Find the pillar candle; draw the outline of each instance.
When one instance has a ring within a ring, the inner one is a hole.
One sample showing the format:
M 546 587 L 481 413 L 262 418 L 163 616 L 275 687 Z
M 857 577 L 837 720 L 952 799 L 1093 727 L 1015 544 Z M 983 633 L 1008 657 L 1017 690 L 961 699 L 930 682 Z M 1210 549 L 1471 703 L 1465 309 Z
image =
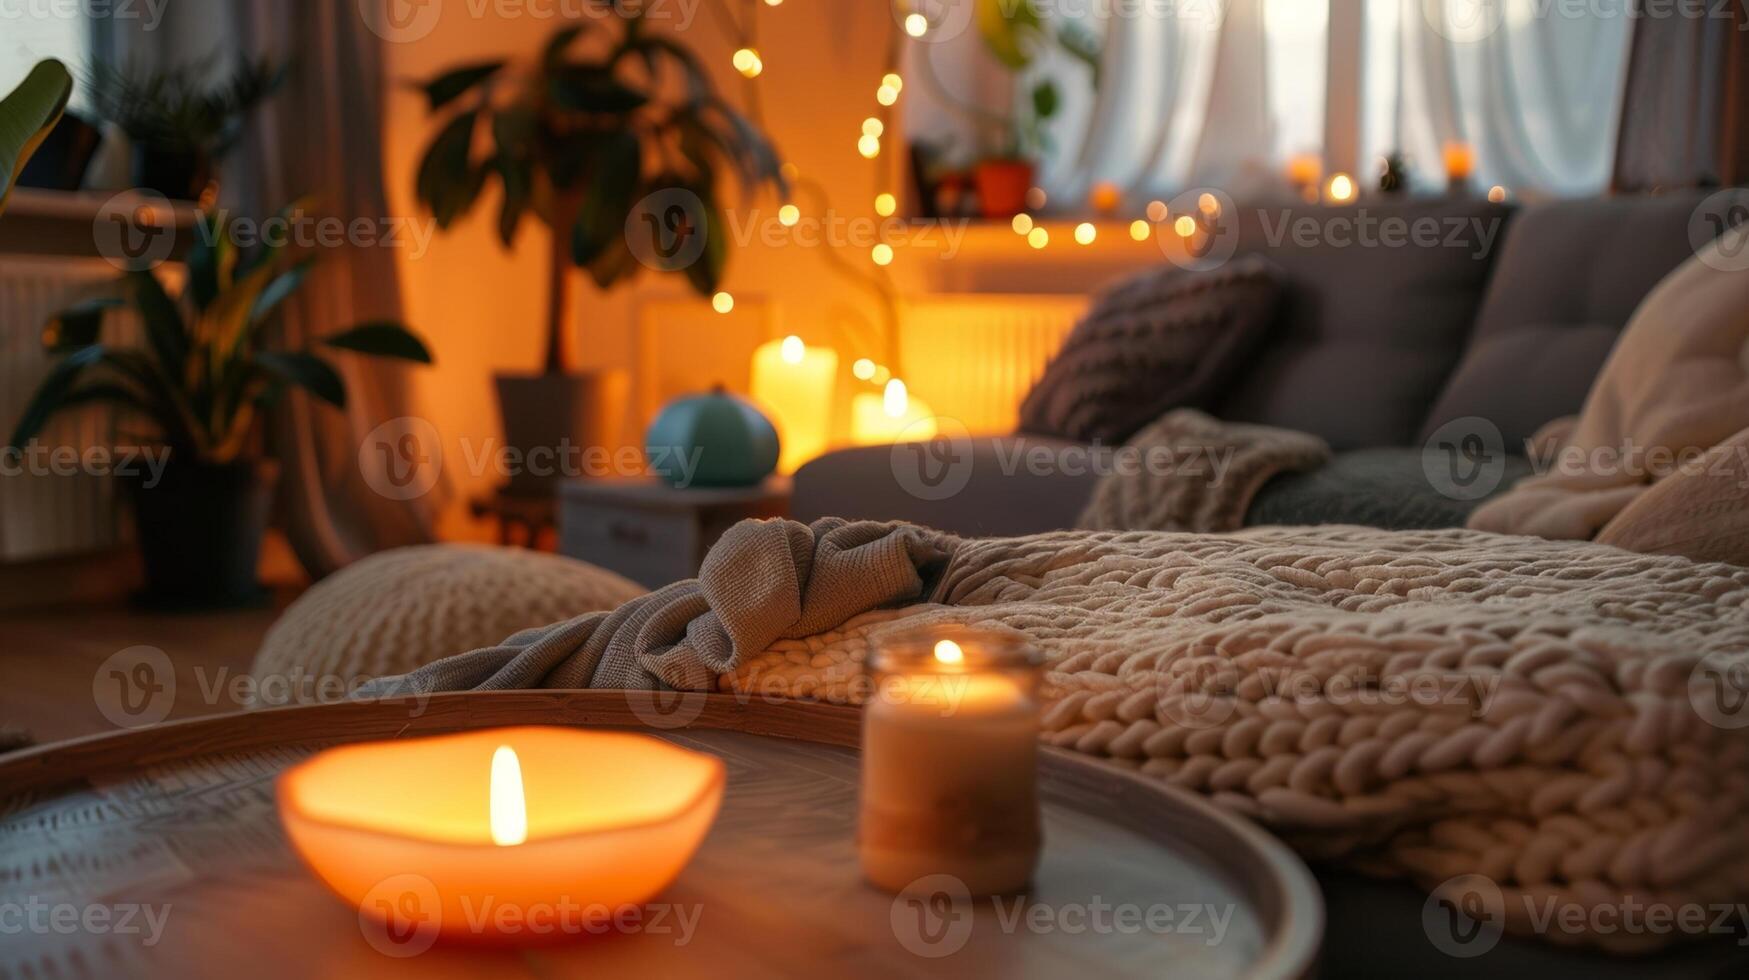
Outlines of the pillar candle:
M 770 418 L 779 435 L 780 443 L 779 472 L 792 474 L 799 466 L 824 452 L 828 441 L 838 358 L 836 352 L 828 348 L 808 346 L 794 335 L 759 346 L 754 352 L 751 370 L 751 395 Z
M 859 852 L 863 873 L 872 884 L 897 893 L 933 875 L 953 875 L 975 896 L 1008 893 L 1024 888 L 1036 866 L 1041 844 L 1036 786 L 1038 716 L 1036 654 L 1015 636 L 954 628 L 881 641 L 871 658 L 875 682 L 864 716 Z

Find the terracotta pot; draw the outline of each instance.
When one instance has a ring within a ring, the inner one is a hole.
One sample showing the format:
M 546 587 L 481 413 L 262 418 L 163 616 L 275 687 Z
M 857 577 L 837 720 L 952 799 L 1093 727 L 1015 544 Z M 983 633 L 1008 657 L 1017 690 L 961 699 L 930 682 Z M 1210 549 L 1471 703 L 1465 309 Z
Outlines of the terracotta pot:
M 974 179 L 983 216 L 988 219 L 997 220 L 1009 218 L 1026 209 L 1026 194 L 1033 185 L 1036 168 L 1031 161 L 1011 159 L 995 159 L 980 162 L 975 168 Z
M 593 475 L 579 470 L 576 465 L 601 456 L 600 447 L 611 454 L 620 444 L 630 391 L 630 376 L 620 370 L 528 375 L 498 374 L 495 378 L 508 460 L 513 463 L 506 489 L 518 493 L 548 493 L 563 479 Z
M 146 606 L 173 609 L 226 608 L 259 604 L 267 595 L 257 579 L 261 542 L 268 523 L 279 467 L 276 461 L 264 459 L 212 464 L 173 454 L 155 483 L 145 473 L 129 481 L 128 488 L 135 507 L 138 542 L 145 570 L 146 587 L 137 599 Z

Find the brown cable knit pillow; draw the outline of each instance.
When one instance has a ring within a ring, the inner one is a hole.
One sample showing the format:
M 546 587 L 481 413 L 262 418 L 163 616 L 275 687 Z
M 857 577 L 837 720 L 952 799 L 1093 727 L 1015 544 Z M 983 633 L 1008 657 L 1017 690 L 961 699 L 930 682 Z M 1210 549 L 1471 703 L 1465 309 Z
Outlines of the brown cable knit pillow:
M 1170 267 L 1145 272 L 1102 292 L 1051 360 L 1020 406 L 1020 431 L 1092 443 L 1122 443 L 1149 422 L 1175 408 L 1208 408 L 1222 386 L 1249 357 L 1274 321 L 1282 294 L 1279 272 L 1259 255 L 1250 255 L 1206 272 Z
M 1066 339 L 1020 407 L 1020 431 L 1087 442 L 1119 444 L 1170 409 L 1182 407 L 1207 408 L 1222 386 L 1245 362 L 1274 321 L 1283 291 L 1275 267 L 1260 257 L 1250 255 L 1204 273 L 1169 267 L 1139 275 L 1103 292 Z
M 1173 408 L 1208 408 L 1225 383 L 1241 368 L 1275 320 L 1282 293 L 1279 272 L 1256 254 L 1206 272 L 1177 268 L 1153 269 L 1102 292 L 1048 365 L 1020 408 L 1020 431 L 1092 443 L 1119 444 Z

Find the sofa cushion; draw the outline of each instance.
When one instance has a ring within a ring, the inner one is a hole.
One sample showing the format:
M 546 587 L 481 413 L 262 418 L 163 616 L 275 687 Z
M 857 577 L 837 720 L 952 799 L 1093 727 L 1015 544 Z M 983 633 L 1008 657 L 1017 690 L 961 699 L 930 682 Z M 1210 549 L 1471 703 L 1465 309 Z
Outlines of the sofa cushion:
M 879 520 L 905 520 L 968 536 L 1008 536 L 1074 527 L 1099 478 L 1098 467 L 1090 464 L 1091 447 L 1046 437 L 1004 436 L 937 440 L 933 442 L 849 448 L 828 453 L 805 464 L 794 474 L 791 513 L 796 520 L 810 522 L 824 516 Z
M 1272 266 L 1259 256 L 1249 256 L 1204 273 L 1169 266 L 1145 272 L 1103 292 L 1065 340 L 1023 402 L 1019 414 L 1021 431 L 1086 442 L 1118 445 L 1169 410 L 1182 407 L 1205 408 L 1249 357 L 1275 320 L 1282 287 Z
M 1598 372 L 1636 307 L 1658 281 L 1693 254 L 1688 225 L 1703 194 L 1686 193 L 1663 196 L 1565 201 L 1527 208 L 1513 220 L 1467 348 L 1421 427 L 1421 440 L 1456 418 L 1485 418 L 1500 430 L 1508 448 L 1519 448 L 1544 423 L 1579 411 Z
M 1442 384 L 1460 357 L 1510 210 L 1486 199 L 1366 204 L 1341 208 L 1306 206 L 1240 209 L 1238 247 L 1242 254 L 1263 254 L 1282 271 L 1286 286 L 1282 312 L 1268 342 L 1216 407 L 1220 418 L 1299 429 L 1321 436 L 1337 449 L 1410 445 Z
M 1483 470 L 1487 483 L 1465 487 L 1466 492 L 1448 492 L 1454 485 L 1437 471 L 1429 475 L 1429 468 L 1449 465 L 1445 458 L 1418 448 L 1379 448 L 1342 452 L 1316 471 L 1279 475 L 1264 486 L 1253 499 L 1245 519 L 1246 526 L 1273 525 L 1355 524 L 1398 530 L 1463 527 L 1470 512 L 1488 496 L 1503 491 L 1532 470 L 1528 458 L 1506 453 L 1494 467 Z

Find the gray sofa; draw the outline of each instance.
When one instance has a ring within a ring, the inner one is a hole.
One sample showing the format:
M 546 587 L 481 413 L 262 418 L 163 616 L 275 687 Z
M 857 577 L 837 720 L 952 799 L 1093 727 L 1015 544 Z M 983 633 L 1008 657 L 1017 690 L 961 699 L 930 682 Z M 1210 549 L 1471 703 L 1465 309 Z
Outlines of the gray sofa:
M 1247 524 L 1358 523 L 1397 528 L 1460 526 L 1472 507 L 1531 469 L 1522 451 L 1531 434 L 1551 419 L 1577 412 L 1616 338 L 1639 302 L 1663 276 L 1691 255 L 1689 224 L 1703 193 L 1565 201 L 1518 208 L 1470 199 L 1366 204 L 1344 209 L 1292 209 L 1294 219 L 1316 216 L 1318 232 L 1309 239 L 1284 226 L 1287 208 L 1241 208 L 1237 250 L 1267 256 L 1285 274 L 1286 299 L 1271 334 L 1218 400 L 1202 407 L 1220 418 L 1308 431 L 1326 439 L 1338 455 L 1320 471 L 1278 477 L 1262 488 L 1247 514 Z M 969 535 L 1013 535 L 1072 526 L 1099 476 L 1092 469 L 1023 466 L 1027 450 L 1075 448 L 1056 439 L 1019 434 L 975 438 L 947 463 L 928 446 L 864 447 L 832 452 L 803 466 L 794 478 L 793 514 L 804 521 L 827 515 L 914 521 Z M 1456 488 L 1440 474 L 1450 445 L 1481 446 L 1486 480 Z M 1379 244 L 1384 227 L 1435 229 L 1439 234 L 1390 246 Z M 1361 242 L 1364 227 L 1372 227 L 1374 245 Z

